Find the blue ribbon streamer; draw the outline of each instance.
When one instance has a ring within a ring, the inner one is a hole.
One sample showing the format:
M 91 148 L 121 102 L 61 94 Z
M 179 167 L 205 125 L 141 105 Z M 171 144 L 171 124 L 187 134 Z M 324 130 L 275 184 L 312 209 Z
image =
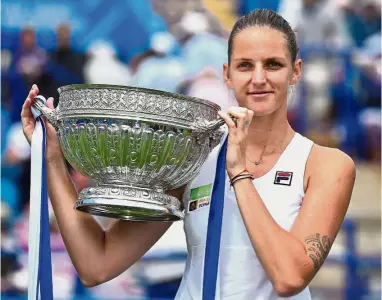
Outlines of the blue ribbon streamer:
M 48 190 L 46 184 L 46 155 L 45 151 L 46 139 L 46 128 L 44 120 L 40 117 L 39 117 L 43 130 L 43 138 L 42 165 L 41 208 L 40 245 L 40 252 L 39 279 L 41 299 L 53 299 L 52 267 L 51 251 L 50 246 L 50 228 L 49 219 L 48 196 Z
M 51 258 L 50 235 L 49 210 L 48 205 L 48 197 L 46 175 L 46 130 L 46 126 L 44 121 L 42 117 L 38 117 L 37 121 L 41 122 L 43 133 L 42 150 L 42 175 L 41 182 L 42 186 L 41 191 L 41 207 L 40 230 L 40 249 L 39 258 L 38 279 L 37 283 L 39 286 L 39 290 L 37 287 L 37 291 L 40 290 L 41 299 L 53 299 L 52 272 Z
M 211 204 L 209 214 L 207 232 L 204 268 L 202 300 L 211 300 L 215 299 L 217 278 L 219 259 L 220 246 L 222 223 L 224 204 L 225 185 L 226 177 L 226 158 L 228 138 L 227 137 L 221 148 L 218 156 L 215 179 L 211 199 Z

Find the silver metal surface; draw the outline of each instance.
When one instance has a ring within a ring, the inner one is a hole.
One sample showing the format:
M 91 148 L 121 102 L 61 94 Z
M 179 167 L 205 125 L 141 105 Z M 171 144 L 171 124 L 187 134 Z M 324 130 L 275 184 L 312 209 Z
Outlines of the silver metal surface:
M 61 146 L 65 157 L 75 169 L 97 182 L 97 187 L 89 188 L 81 192 L 75 208 L 92 214 L 138 221 L 172 221 L 183 218 L 182 206 L 179 200 L 174 197 L 164 194 L 166 190 L 174 189 L 185 185 L 196 176 L 211 150 L 218 144 L 223 133 L 221 126 L 225 122 L 217 117 L 218 105 L 205 100 L 154 90 L 131 87 L 104 85 L 70 85 L 59 89 L 59 106 L 54 110 L 47 108 L 43 102 L 37 99 L 33 105 L 54 125 L 57 130 Z

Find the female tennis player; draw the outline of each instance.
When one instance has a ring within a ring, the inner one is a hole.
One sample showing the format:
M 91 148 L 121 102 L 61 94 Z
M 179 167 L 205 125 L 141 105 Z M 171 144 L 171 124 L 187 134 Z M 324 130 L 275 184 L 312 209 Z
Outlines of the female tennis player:
M 355 166 L 351 158 L 338 150 L 319 146 L 293 130 L 287 120 L 288 92 L 300 79 L 303 62 L 299 59 L 295 35 L 288 23 L 278 14 L 269 10 L 256 10 L 239 19 L 232 31 L 229 39 L 228 62 L 223 66 L 226 86 L 233 91 L 239 106 L 230 108 L 226 113 L 219 113 L 227 125 L 226 171 L 228 175 L 223 199 L 224 209 L 222 222 L 215 299 L 278 299 L 285 296 L 291 299 L 311 299 L 308 285 L 324 262 L 340 228 L 348 208 L 355 179 Z M 47 173 L 49 194 L 64 241 L 73 263 L 83 283 L 88 287 L 101 284 L 119 275 L 144 255 L 172 224 L 166 223 L 136 222 L 117 220 L 105 232 L 92 216 L 73 210 L 73 204 L 77 199 L 77 193 L 70 179 L 54 128 L 49 123 L 47 130 Z M 185 187 L 167 192 L 183 201 L 185 209 L 184 223 L 189 252 L 185 272 L 176 299 L 206 299 L 203 292 L 204 262 L 210 201 L 220 147 L 215 147 L 198 176 Z M 25 136 L 30 142 L 34 127 L 34 120 L 30 109 L 33 98 L 40 92 L 34 84 L 25 102 L 21 114 Z M 52 97 L 47 103 L 52 108 Z

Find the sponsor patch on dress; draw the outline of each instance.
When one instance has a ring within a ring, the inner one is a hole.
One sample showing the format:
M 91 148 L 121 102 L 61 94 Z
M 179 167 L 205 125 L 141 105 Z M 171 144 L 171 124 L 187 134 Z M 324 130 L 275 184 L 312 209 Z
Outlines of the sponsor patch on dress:
M 210 200 L 212 189 L 212 184 L 209 184 L 202 186 L 191 189 L 190 198 L 190 200 L 188 206 L 188 212 L 191 212 L 210 205 Z

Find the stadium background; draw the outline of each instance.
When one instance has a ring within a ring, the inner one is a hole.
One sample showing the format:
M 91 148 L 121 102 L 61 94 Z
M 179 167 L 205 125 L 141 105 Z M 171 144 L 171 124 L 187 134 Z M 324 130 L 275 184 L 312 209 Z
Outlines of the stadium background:
M 1 259 L 1 297 L 21 298 L 25 295 L 27 284 L 27 256 L 30 148 L 23 137 L 19 116 L 22 104 L 32 83 L 37 83 L 43 95 L 58 98 L 57 88 L 63 85 L 77 83 L 103 83 L 139 86 L 187 94 L 216 102 L 224 109 L 235 102 L 222 81 L 222 65 L 226 60 L 228 34 L 237 17 L 255 8 L 269 8 L 280 12 L 296 30 L 304 64 L 303 77 L 289 111 L 289 119 L 295 129 L 323 145 L 340 148 L 352 156 L 357 165 L 357 181 L 346 220 L 326 263 L 311 284 L 313 299 L 381 299 L 380 253 L 381 183 L 380 167 L 381 149 L 381 8 L 378 1 L 370 0 L 170 0 L 94 0 L 90 1 L 16 0 L 3 0 L 1 4 Z M 181 222 L 174 224 L 171 229 L 140 262 L 117 278 L 101 286 L 89 289 L 82 286 L 69 259 L 51 213 L 51 241 L 55 299 L 173 299 L 183 271 L 186 251 Z M 72 179 L 80 189 L 93 183 L 72 169 Z M 109 220 L 99 219 L 106 227 Z

